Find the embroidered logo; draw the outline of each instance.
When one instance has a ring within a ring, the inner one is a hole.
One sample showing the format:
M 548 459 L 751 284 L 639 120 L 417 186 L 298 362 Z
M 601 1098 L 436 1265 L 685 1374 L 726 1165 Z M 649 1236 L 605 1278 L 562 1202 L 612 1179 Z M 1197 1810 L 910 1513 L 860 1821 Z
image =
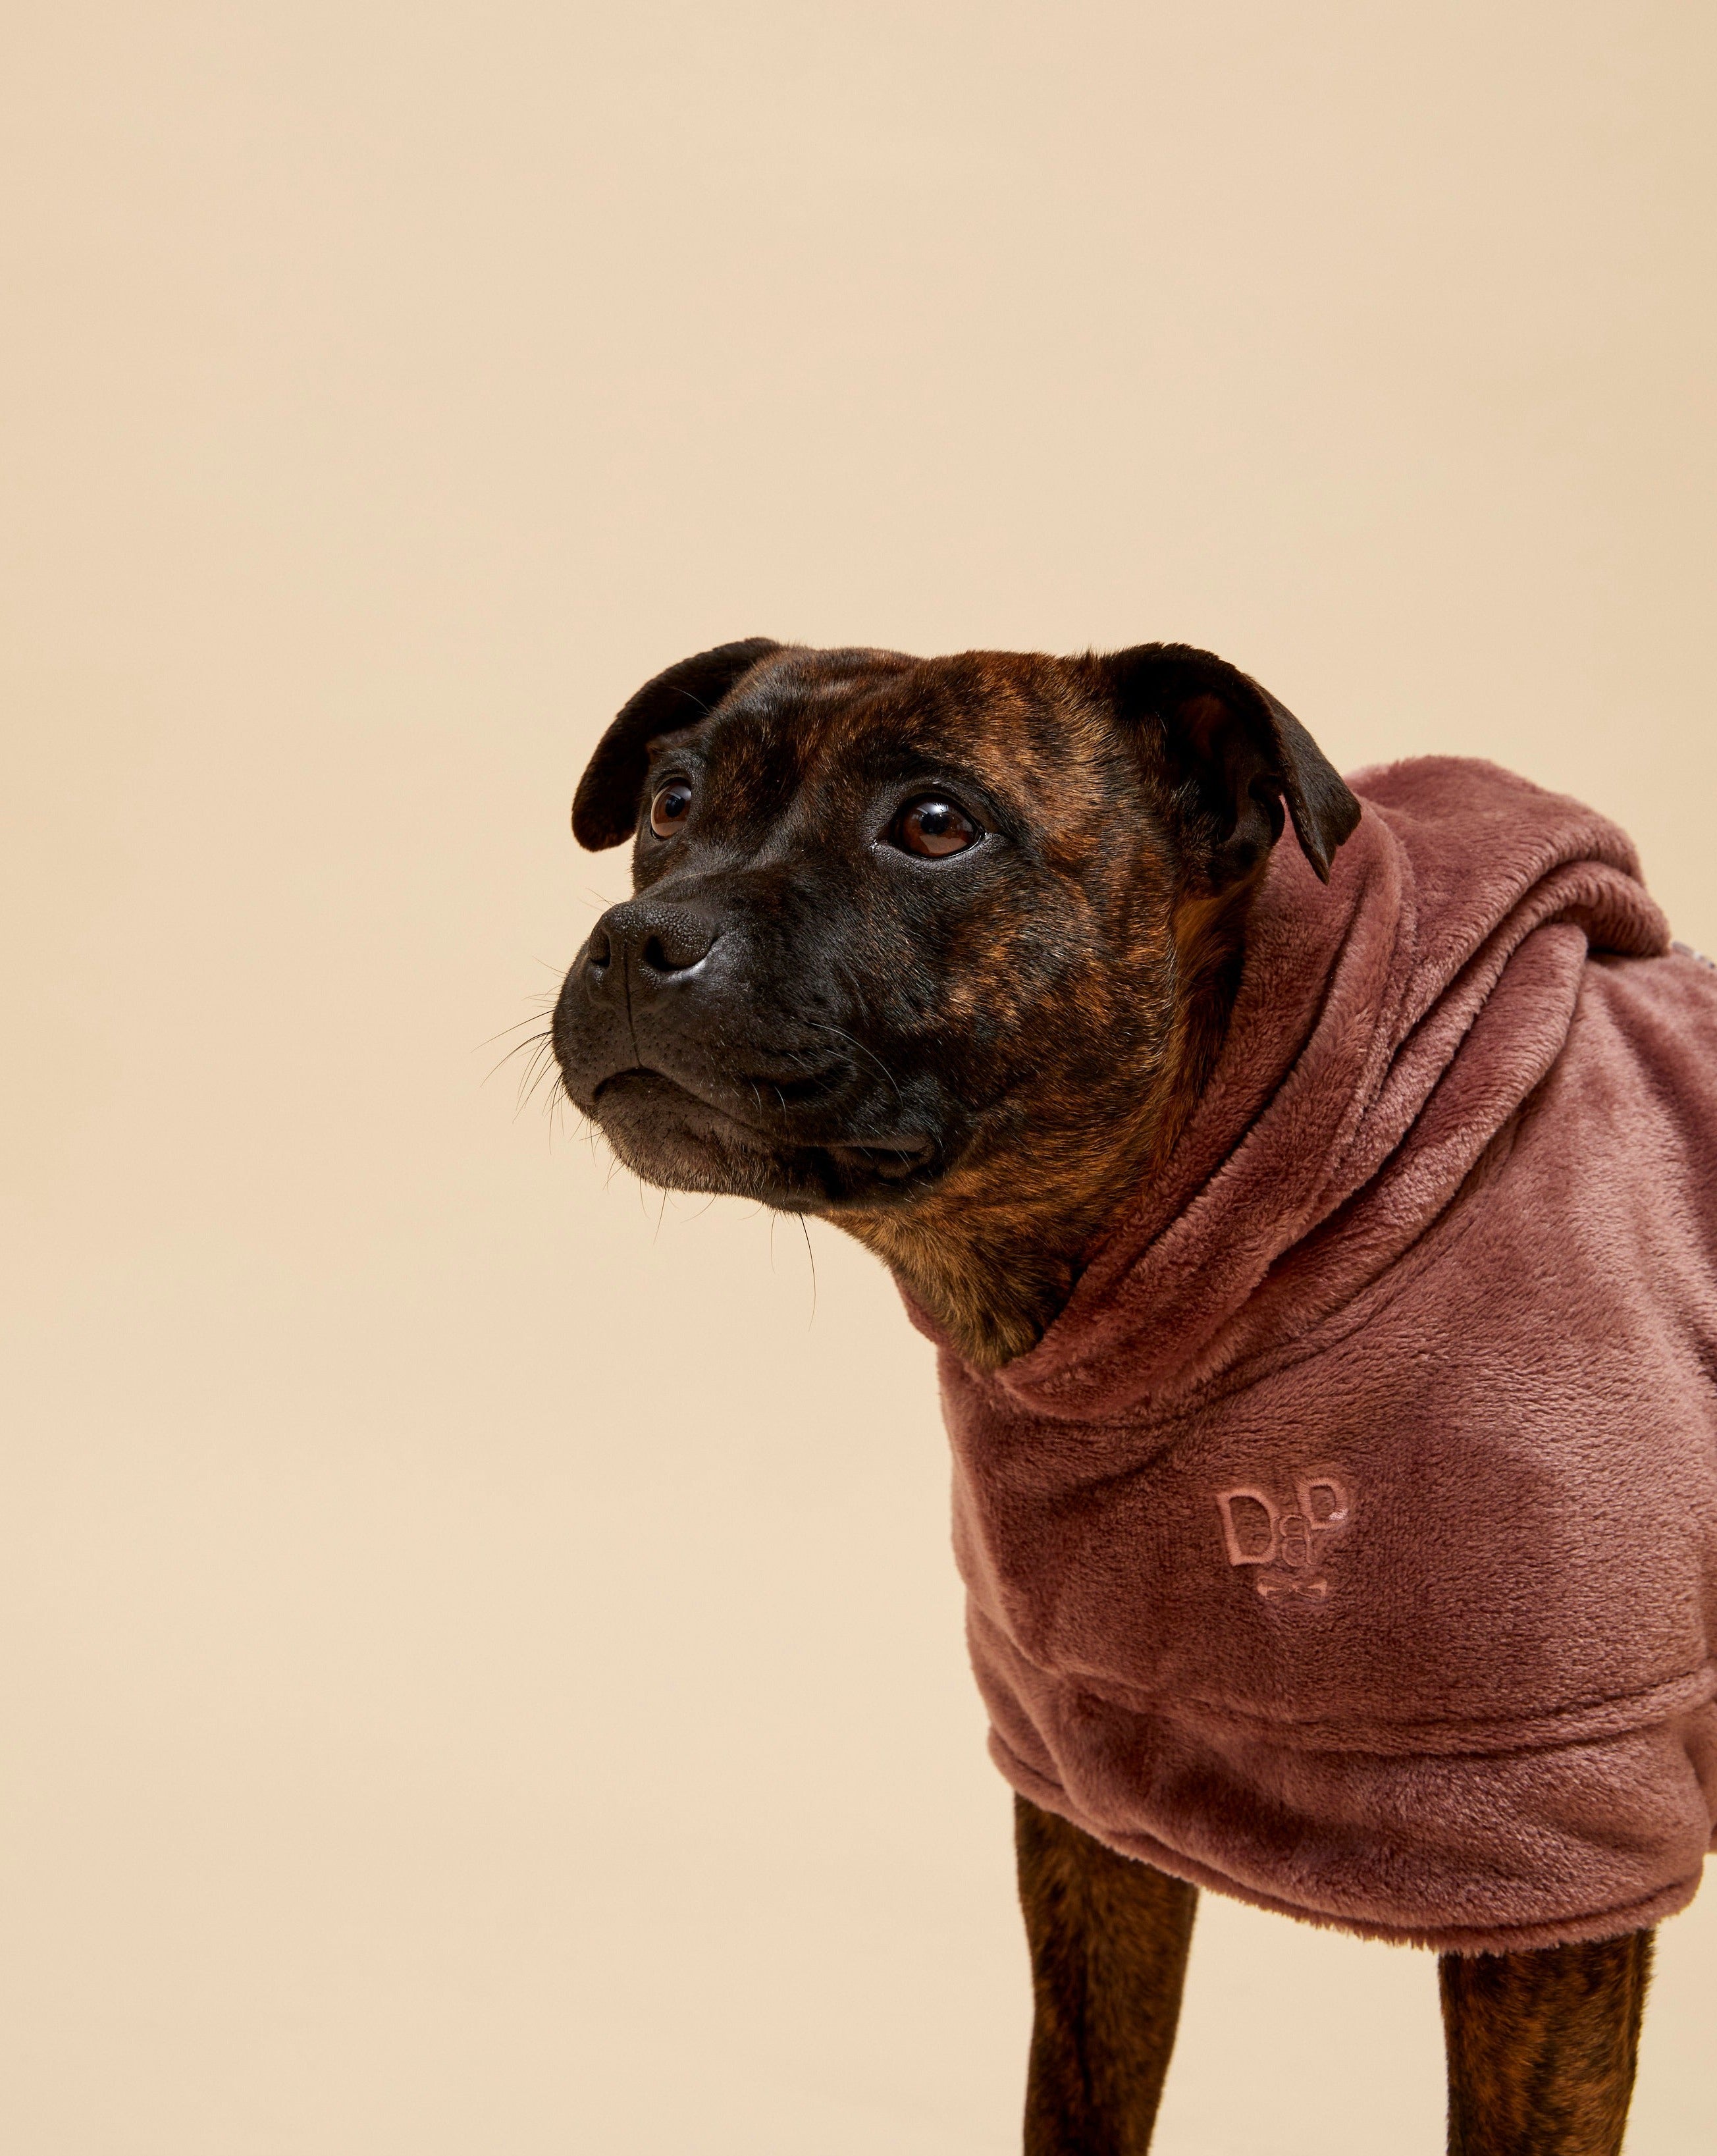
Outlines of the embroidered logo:
M 1254 1567 L 1253 1584 L 1264 1600 L 1306 1607 L 1325 1602 L 1331 1589 L 1321 1569 L 1324 1552 L 1352 1524 L 1353 1506 L 1348 1482 L 1337 1474 L 1321 1469 L 1303 1472 L 1294 1483 L 1293 1498 L 1282 1502 L 1253 1486 L 1236 1486 L 1217 1496 L 1228 1561 L 1233 1567 Z

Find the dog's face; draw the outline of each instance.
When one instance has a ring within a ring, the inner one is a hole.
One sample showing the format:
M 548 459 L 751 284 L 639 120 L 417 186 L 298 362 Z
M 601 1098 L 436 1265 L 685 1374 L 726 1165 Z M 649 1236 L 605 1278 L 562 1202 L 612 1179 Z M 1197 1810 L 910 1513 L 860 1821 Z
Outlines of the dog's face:
M 587 845 L 634 839 L 634 898 L 605 914 L 566 977 L 552 1037 L 568 1091 L 640 1177 L 664 1187 L 749 1195 L 780 1209 L 834 1214 L 889 1250 L 913 1221 L 981 1221 L 991 1243 L 1058 1196 L 1097 1197 L 1120 1132 L 1142 1127 L 1185 1039 L 1190 998 L 1283 824 L 1283 797 L 1320 872 L 1358 811 L 1291 716 L 1209 655 L 1157 646 L 1102 660 L 982 653 L 925 662 L 889 653 L 787 649 L 760 639 L 698 655 L 646 685 L 608 731 L 580 786 L 574 828 Z

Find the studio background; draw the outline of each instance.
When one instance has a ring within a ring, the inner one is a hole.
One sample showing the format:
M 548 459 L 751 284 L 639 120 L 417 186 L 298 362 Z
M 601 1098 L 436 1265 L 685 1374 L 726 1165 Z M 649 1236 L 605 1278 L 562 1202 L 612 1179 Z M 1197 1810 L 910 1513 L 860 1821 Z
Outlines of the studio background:
M 1016 2146 L 1029 2008 L 1004 1788 L 988 1764 L 963 1653 L 931 1362 L 880 1271 L 833 1232 L 640 1192 L 493 1065 L 625 879 L 623 859 L 576 855 L 566 812 L 584 757 L 618 704 L 663 664 L 730 637 L 1067 650 L 1166 638 L 1212 645 L 1267 683 L 1342 767 L 1433 749 L 1487 754 L 1620 818 L 1683 937 L 1717 947 L 1710 722 L 1714 18 L 1686 4 L 817 4 L 13 3 L 0 54 L 0 448 L 8 1052 L 3 1537 L 0 1561 L 0 2143 L 28 2156 L 997 2156 Z M 1431 1958 L 1320 1934 L 1206 1897 L 1159 2146 L 1170 2156 L 1441 2149 L 1441 2056 Z M 1666 1928 L 1629 2149 L 1641 2156 L 1709 2148 L 1717 1897 Z

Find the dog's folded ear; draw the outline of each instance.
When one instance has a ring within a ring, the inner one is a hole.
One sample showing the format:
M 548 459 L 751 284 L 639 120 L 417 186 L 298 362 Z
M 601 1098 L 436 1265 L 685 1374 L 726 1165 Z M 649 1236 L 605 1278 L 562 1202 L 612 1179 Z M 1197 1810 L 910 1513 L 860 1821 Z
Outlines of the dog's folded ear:
M 1095 663 L 1118 716 L 1166 778 L 1189 860 L 1212 891 L 1226 890 L 1257 869 L 1283 831 L 1284 801 L 1301 849 L 1320 877 L 1327 882 L 1333 855 L 1359 823 L 1361 805 L 1296 718 L 1255 681 L 1212 654 L 1181 645 L 1151 644 L 1098 659 Z
M 648 764 L 649 743 L 657 737 L 684 729 L 708 716 L 756 663 L 785 647 L 771 639 L 753 638 L 726 644 L 688 657 L 655 676 L 628 700 L 602 737 L 580 781 L 572 807 L 572 831 L 582 847 L 597 851 L 621 844 L 634 833 Z

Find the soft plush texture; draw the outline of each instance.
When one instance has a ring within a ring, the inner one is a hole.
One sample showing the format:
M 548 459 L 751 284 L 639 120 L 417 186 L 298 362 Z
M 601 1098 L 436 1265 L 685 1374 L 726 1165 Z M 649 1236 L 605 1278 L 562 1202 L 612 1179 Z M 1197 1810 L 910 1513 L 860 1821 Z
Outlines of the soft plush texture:
M 1166 1871 L 1305 1920 L 1464 1952 L 1597 1938 L 1651 1923 L 1692 1898 L 1717 1811 L 1717 971 L 1669 942 L 1627 839 L 1602 816 L 1483 762 L 1432 757 L 1358 776 L 1365 815 L 1324 888 L 1292 846 L 1279 846 L 1256 905 L 1236 1009 L 1219 1065 L 1166 1170 L 1131 1201 L 1039 1345 L 997 1372 L 976 1371 L 942 1345 L 943 1394 L 955 1456 L 955 1547 L 969 1591 L 971 1647 L 1002 1774 L 1032 1800 Z

